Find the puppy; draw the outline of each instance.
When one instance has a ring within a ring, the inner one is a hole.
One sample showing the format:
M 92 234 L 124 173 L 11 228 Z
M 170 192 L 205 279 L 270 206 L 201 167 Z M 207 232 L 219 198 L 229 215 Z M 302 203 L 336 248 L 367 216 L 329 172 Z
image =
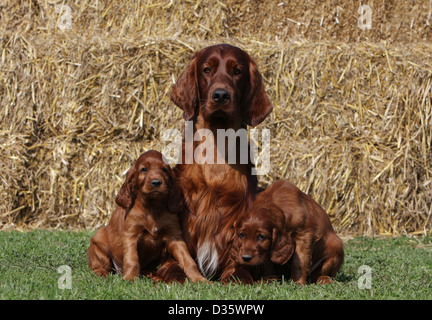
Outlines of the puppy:
M 275 215 L 271 209 L 266 207 L 259 207 L 254 204 L 252 210 L 243 215 L 241 219 L 236 222 L 235 227 L 236 233 L 230 253 L 230 268 L 227 268 L 222 276 L 222 282 L 235 281 L 239 281 L 245 284 L 249 284 L 261 280 L 275 280 L 279 278 L 275 275 L 283 273 L 285 275 L 289 273 L 288 262 L 294 251 L 294 244 L 290 233 L 285 230 L 283 215 Z
M 234 260 L 241 266 L 262 264 L 265 259 L 269 260 L 275 265 L 285 265 L 286 261 L 291 257 L 289 269 L 283 271 L 286 276 L 289 272 L 292 279 L 297 283 L 304 285 L 307 281 L 324 284 L 333 282 L 332 278 L 339 271 L 344 259 L 343 243 L 333 229 L 327 214 L 314 200 L 287 181 L 282 180 L 276 182 L 264 191 L 258 194 L 254 202 L 252 210 L 239 224 L 237 237 L 234 241 L 239 243 L 238 255 Z M 292 238 L 295 244 L 291 245 L 285 240 L 275 240 L 270 243 L 270 235 L 275 233 L 283 236 L 279 239 Z M 273 252 L 272 247 L 283 247 L 286 249 Z
M 119 192 L 116 199 L 117 206 L 107 227 L 100 229 L 91 239 L 91 243 L 87 253 L 88 266 L 99 276 L 106 276 L 114 269 L 119 273 L 123 273 L 123 279 L 131 280 L 140 275 L 150 276 L 160 263 L 165 249 L 171 254 L 192 282 L 205 281 L 204 277 L 199 272 L 197 266 L 191 257 L 184 241 L 177 213 L 183 209 L 183 200 L 176 184 L 170 166 L 164 163 L 162 153 L 152 150 L 141 155 L 127 173 L 126 179 Z

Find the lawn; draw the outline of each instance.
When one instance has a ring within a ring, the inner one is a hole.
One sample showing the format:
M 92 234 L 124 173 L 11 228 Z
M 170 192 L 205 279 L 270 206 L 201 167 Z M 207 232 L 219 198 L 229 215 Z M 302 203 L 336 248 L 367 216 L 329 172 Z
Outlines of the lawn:
M 299 286 L 289 280 L 279 283 L 256 284 L 252 286 L 212 284 L 155 284 L 147 279 L 141 279 L 132 283 L 124 281 L 116 274 L 105 279 L 95 276 L 88 268 L 86 262 L 86 252 L 92 232 L 74 232 L 37 230 L 29 232 L 5 231 L 0 232 L 0 299 L 117 299 L 200 300 L 204 299 L 219 300 L 254 300 L 321 299 L 411 299 L 432 300 L 432 237 L 365 238 L 359 237 L 345 241 L 345 262 L 334 284 L 324 286 L 318 285 Z

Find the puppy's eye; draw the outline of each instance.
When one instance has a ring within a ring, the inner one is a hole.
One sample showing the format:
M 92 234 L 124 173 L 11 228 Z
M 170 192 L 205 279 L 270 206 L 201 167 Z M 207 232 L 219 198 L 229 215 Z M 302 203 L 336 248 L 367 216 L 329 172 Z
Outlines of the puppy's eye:
M 260 233 L 257 237 L 257 239 L 261 241 L 265 239 L 265 235 L 261 234 Z
M 168 173 L 168 169 L 164 167 L 163 166 L 162 170 L 164 173 Z
M 204 68 L 203 72 L 207 74 L 210 74 L 211 72 L 211 68 L 209 67 L 205 67 L 207 68 Z
M 239 236 L 242 240 L 245 236 L 245 234 L 244 233 L 240 233 Z
M 147 172 L 149 170 L 145 167 L 144 167 L 140 170 L 143 172 Z
M 240 75 L 241 74 L 241 70 L 238 68 L 234 68 L 233 73 L 235 75 Z

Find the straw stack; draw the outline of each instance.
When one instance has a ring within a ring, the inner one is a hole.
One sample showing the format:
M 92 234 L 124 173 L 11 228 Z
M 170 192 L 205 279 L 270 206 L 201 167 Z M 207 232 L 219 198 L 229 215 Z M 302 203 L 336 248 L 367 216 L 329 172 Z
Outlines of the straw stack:
M 267 175 L 258 177 L 262 186 L 286 177 L 311 195 L 327 210 L 337 231 L 346 234 L 430 234 L 432 229 L 432 67 L 431 46 L 432 30 L 429 24 L 431 6 L 428 2 L 382 1 L 363 2 L 372 9 L 371 29 L 360 29 L 358 19 L 366 11 L 359 11 L 360 2 L 320 1 L 133 1 L 84 1 L 7 0 L 0 7 L 0 192 L 0 229 L 55 228 L 76 229 L 100 227 L 108 221 L 115 205 L 114 198 L 124 179 L 123 175 L 140 153 L 151 148 L 161 150 L 166 144 L 161 139 L 161 133 L 168 128 L 182 129 L 182 114 L 169 100 L 170 88 L 195 52 L 205 46 L 222 42 L 234 44 L 248 51 L 257 61 L 275 110 L 257 129 L 271 129 L 271 170 Z

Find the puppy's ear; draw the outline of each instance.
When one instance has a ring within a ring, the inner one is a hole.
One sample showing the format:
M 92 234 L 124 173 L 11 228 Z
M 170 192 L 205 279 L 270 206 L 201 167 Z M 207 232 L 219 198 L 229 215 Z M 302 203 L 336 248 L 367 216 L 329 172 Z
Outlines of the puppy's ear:
M 273 228 L 272 236 L 271 259 L 273 263 L 282 265 L 288 262 L 294 251 L 294 243 L 291 237 L 290 233 L 279 230 Z
M 180 189 L 181 188 L 175 188 L 170 190 L 169 195 L 167 201 L 167 205 L 168 211 L 172 213 L 177 214 L 183 211 L 184 207 L 185 208 L 183 195 Z
M 188 121 L 193 119 L 195 115 L 197 109 L 198 101 L 198 90 L 197 67 L 197 54 L 195 54 L 186 69 L 180 76 L 175 84 L 172 89 L 170 96 L 171 101 L 184 111 L 183 116 L 184 120 Z
M 254 127 L 261 123 L 266 118 L 268 114 L 272 112 L 273 107 L 265 91 L 263 80 L 256 63 L 251 59 L 249 63 L 249 67 L 250 89 L 249 96 L 250 98 L 246 100 L 244 120 L 250 126 Z
M 135 193 L 134 178 L 136 171 L 135 163 L 128 171 L 124 182 L 117 195 L 116 200 L 116 204 L 121 207 L 127 210 L 131 208 L 132 207 L 135 200 L 136 195 Z
M 238 231 L 237 228 L 234 228 L 234 234 L 233 236 L 231 249 L 229 251 L 229 255 L 231 259 L 232 260 L 236 262 L 239 261 L 240 257 L 239 258 L 240 253 L 240 249 L 241 243 L 240 239 L 238 235 Z
M 170 178 L 169 183 L 169 192 L 167 202 L 167 207 L 168 211 L 172 213 L 177 214 L 183 211 L 185 207 L 185 202 L 183 192 L 178 182 L 177 182 L 173 172 L 171 168 L 168 167 L 169 174 Z

